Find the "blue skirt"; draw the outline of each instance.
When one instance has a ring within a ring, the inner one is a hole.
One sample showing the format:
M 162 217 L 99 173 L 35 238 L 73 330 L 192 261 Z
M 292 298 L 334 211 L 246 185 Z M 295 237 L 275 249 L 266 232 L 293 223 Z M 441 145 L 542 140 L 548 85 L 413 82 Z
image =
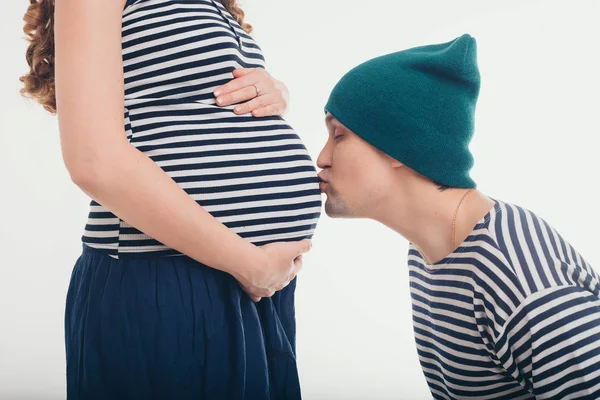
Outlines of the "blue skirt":
M 112 259 L 103 252 L 85 246 L 74 267 L 66 300 L 65 331 L 67 371 L 67 396 L 69 400 L 86 399 L 301 399 L 295 353 L 295 318 L 294 301 L 295 281 L 272 297 L 254 304 L 229 274 L 210 268 L 184 256 L 170 257 Z

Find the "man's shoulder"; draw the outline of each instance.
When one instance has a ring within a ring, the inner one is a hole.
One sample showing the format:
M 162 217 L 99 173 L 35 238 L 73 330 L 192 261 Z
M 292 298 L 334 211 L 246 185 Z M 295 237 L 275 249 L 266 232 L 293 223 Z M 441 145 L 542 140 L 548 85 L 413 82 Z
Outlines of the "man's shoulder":
M 525 206 L 518 204 L 499 200 L 495 200 L 496 202 L 494 217 L 494 225 L 490 224 L 490 228 L 494 228 L 494 230 L 504 227 L 510 235 L 528 234 L 527 230 L 525 232 L 513 228 L 523 228 L 539 230 L 542 228 L 548 228 L 553 229 L 546 219 L 535 211 Z
M 584 274 L 590 275 L 596 282 L 596 274 L 591 267 L 570 243 L 544 218 L 527 208 L 519 205 L 503 202 L 498 202 L 499 206 L 495 219 L 489 228 L 499 249 L 505 257 L 515 274 L 520 280 L 526 294 L 531 294 L 541 290 L 575 284 L 579 281 L 578 277 Z

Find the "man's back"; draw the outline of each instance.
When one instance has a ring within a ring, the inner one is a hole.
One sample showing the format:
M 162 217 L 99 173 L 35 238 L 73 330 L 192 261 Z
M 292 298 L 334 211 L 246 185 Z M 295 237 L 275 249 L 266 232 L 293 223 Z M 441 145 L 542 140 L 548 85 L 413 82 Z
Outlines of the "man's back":
M 497 200 L 494 208 L 484 217 L 457 250 L 436 264 L 427 265 L 418 250 L 412 246 L 409 252 L 410 283 L 413 306 L 413 320 L 418 352 L 427 381 L 435 398 L 519 399 L 574 398 L 594 399 L 600 397 L 600 280 L 598 275 L 584 259 L 545 221 L 529 211 Z M 581 382 L 589 382 L 585 386 L 592 389 L 581 390 Z

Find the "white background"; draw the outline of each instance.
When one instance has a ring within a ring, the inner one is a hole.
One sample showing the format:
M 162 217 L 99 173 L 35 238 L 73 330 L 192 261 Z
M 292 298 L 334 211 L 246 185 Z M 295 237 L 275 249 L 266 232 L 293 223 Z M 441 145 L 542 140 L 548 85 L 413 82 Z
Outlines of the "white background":
M 600 168 L 599 110 L 600 74 L 600 1 L 468 1 L 244 0 L 248 21 L 255 25 L 255 36 L 265 52 L 270 72 L 287 84 L 293 97 L 288 119 L 301 135 L 315 160 L 326 138 L 322 108 L 333 85 L 345 71 L 366 59 L 412 46 L 448 41 L 467 31 L 478 40 L 482 85 L 472 150 L 477 161 L 472 175 L 488 195 L 530 208 L 551 222 L 596 268 L 600 269 L 598 188 Z M 0 399 L 61 399 L 65 393 L 63 327 L 64 299 L 72 267 L 80 250 L 80 238 L 86 219 L 88 200 L 70 181 L 61 159 L 56 119 L 20 97 L 18 77 L 26 71 L 21 17 L 29 1 L 9 0 L 0 5 L 0 35 L 2 39 L 0 77 Z M 422 399 L 431 398 L 418 363 L 412 332 L 406 261 L 407 244 L 400 236 L 370 221 L 333 220 L 323 216 L 314 240 L 314 249 L 306 258 L 297 293 L 298 357 L 305 399 Z

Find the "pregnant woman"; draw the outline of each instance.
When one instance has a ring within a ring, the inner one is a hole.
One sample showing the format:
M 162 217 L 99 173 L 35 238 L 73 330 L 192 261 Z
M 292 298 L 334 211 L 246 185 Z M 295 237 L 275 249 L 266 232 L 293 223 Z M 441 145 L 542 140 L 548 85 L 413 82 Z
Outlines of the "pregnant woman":
M 49 112 L 57 113 L 64 161 L 74 183 L 93 199 L 83 238 L 83 252 L 75 264 L 67 296 L 65 323 L 68 399 L 299 399 L 300 391 L 295 356 L 295 327 L 294 304 L 295 279 L 320 215 L 321 200 L 315 168 L 301 140 L 279 115 L 285 108 L 285 88 L 264 70 L 264 58 L 234 0 L 32 0 L 25 17 L 25 30 L 31 42 L 26 55 L 31 71 L 21 79 L 25 85 L 23 93 L 38 100 Z

